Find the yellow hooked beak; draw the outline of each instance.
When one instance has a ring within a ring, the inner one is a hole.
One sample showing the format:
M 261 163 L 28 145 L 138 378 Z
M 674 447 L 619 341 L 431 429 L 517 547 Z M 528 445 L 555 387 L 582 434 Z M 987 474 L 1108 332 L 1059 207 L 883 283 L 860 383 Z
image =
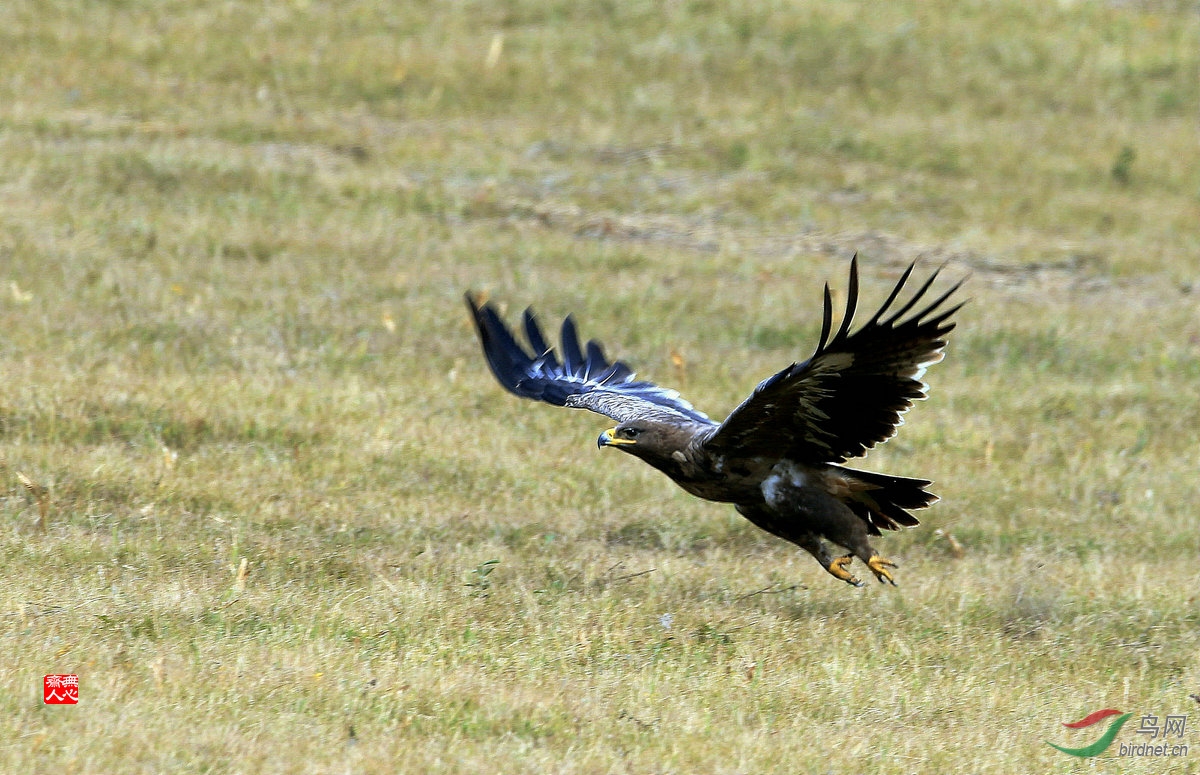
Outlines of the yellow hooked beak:
M 616 428 L 614 427 L 603 432 L 599 437 L 597 442 L 598 448 L 602 448 L 611 445 L 617 446 L 637 444 L 635 440 L 631 439 L 618 438 L 616 435 Z

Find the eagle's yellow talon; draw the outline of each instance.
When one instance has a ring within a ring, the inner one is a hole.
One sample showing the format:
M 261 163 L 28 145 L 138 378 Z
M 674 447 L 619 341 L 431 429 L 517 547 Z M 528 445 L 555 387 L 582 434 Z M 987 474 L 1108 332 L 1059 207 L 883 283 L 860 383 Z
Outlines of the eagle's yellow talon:
M 861 582 L 844 568 L 852 562 L 853 557 L 851 554 L 832 560 L 826 568 L 826 570 L 837 578 L 857 587 L 862 586 Z
M 870 569 L 881 583 L 887 582 L 896 587 L 896 583 L 891 573 L 886 569 L 897 567 L 896 563 L 876 555 L 871 557 L 867 564 Z

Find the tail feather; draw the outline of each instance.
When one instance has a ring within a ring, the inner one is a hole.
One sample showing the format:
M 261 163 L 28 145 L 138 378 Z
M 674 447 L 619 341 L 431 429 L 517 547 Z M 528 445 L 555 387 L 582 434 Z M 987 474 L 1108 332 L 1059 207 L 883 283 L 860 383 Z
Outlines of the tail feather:
M 846 477 L 863 485 L 862 489 L 855 489 L 845 504 L 867 523 L 869 535 L 880 535 L 882 530 L 898 530 L 902 527 L 912 527 L 919 524 L 919 520 L 906 510 L 924 508 L 936 502 L 939 497 L 923 489 L 933 483 L 928 480 L 901 477 L 837 467 Z

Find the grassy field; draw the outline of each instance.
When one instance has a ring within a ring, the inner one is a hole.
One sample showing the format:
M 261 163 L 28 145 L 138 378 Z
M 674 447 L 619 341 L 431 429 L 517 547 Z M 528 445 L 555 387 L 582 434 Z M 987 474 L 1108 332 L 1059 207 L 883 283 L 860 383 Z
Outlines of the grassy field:
M 1109 773 L 1200 771 L 1200 482 L 1200 164 L 1200 13 L 1186 2 L 504 2 L 6 2 L 0 5 L 0 600 L 0 772 Z M 909 260 L 970 281 L 946 361 L 929 372 L 933 396 L 861 467 L 935 479 L 941 500 L 915 529 L 876 542 L 899 565 L 899 588 L 851 589 L 723 506 L 697 501 L 636 460 L 594 448 L 605 419 L 515 400 L 487 373 L 460 299 L 467 288 L 487 293 L 514 317 L 531 303 L 550 325 L 568 313 L 645 377 L 682 390 L 700 409 L 720 418 L 763 377 L 812 351 L 826 279 L 840 292 L 854 250 L 863 264 L 865 307 L 878 302 Z M 1060 726 L 1108 706 L 1135 714 L 1117 740 L 1137 744 L 1140 717 L 1188 714 L 1189 757 L 1073 759 L 1044 743 L 1084 746 L 1100 733 Z M 78 673 L 82 702 L 73 708 L 41 704 L 44 673 Z

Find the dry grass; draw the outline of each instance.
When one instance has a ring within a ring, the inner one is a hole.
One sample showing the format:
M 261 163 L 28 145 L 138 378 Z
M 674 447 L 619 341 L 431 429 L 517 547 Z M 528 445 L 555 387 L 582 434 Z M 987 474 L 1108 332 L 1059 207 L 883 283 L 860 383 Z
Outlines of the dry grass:
M 1186 742 L 1200 752 L 1198 558 L 1200 322 L 1200 171 L 1194 159 L 1200 95 L 1200 17 L 1189 3 L 785 3 L 751 11 L 716 2 L 439 4 L 351 3 L 31 3 L 0 6 L 0 519 L 6 583 L 0 595 L 0 770 L 15 772 L 1076 772 L 1082 765 L 1042 742 L 1088 743 L 1059 725 L 1105 706 L 1141 714 L 1192 713 Z M 947 361 L 930 373 L 934 395 L 868 466 L 936 479 L 943 498 L 918 529 L 883 539 L 900 564 L 900 588 L 851 590 L 721 506 L 695 501 L 631 459 L 594 450 L 600 419 L 516 401 L 491 382 L 460 305 L 466 287 L 552 319 L 568 312 L 646 376 L 677 387 L 714 416 L 734 406 L 760 378 L 809 351 L 819 324 L 820 283 L 843 287 L 846 259 L 861 249 L 870 300 L 914 257 L 973 278 Z M 41 705 L 41 675 L 77 671 L 83 700 L 75 709 Z M 1096 772 L 1164 772 L 1164 762 L 1116 759 L 1093 759 Z M 1197 752 L 1171 770 L 1200 772 Z

